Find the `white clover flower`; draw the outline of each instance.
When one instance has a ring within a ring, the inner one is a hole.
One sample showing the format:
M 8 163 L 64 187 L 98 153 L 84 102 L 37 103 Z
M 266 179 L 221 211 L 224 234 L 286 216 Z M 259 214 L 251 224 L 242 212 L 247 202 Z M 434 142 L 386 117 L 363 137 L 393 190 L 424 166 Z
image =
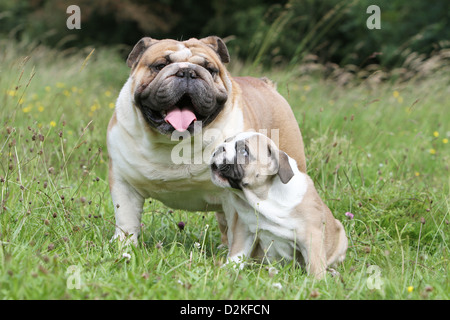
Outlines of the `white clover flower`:
M 127 259 L 127 260 L 131 259 L 131 255 L 128 253 L 124 253 L 123 252 L 122 257 Z
M 281 290 L 283 288 L 281 284 L 282 283 L 276 282 L 278 283 L 273 283 L 272 286 L 277 289 Z
M 279 273 L 278 269 L 275 268 L 275 267 L 271 267 L 268 269 L 269 277 L 272 277 Z

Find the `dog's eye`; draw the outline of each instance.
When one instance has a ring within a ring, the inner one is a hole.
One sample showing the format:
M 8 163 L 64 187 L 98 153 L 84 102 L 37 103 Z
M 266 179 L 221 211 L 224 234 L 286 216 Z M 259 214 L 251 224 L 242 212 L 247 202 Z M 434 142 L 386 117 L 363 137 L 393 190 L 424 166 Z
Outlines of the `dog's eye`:
M 168 64 L 164 63 L 159 63 L 161 64 L 154 65 L 153 68 L 158 71 L 160 71 Z
M 219 70 L 213 67 L 207 67 L 206 69 L 209 71 L 212 76 L 214 76 L 218 74 Z

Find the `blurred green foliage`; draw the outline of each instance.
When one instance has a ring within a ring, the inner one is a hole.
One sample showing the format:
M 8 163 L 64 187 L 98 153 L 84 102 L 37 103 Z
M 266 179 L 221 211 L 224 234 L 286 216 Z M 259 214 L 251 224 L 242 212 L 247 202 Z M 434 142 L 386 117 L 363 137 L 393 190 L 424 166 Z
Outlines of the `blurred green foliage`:
M 385 67 L 397 67 L 402 65 L 409 53 L 414 52 L 430 55 L 443 48 L 450 47 L 450 0 L 420 0 L 359 0 L 282 0 L 231 0 L 227 1 L 219 0 L 96 0 L 3 0 L 0 4 L 0 35 L 63 49 L 93 45 L 125 45 L 124 54 L 142 37 L 186 39 L 216 34 L 226 39 L 232 55 L 255 65 L 295 64 L 312 54 L 318 62 L 333 62 L 340 65 L 353 64 L 357 66 L 378 63 Z M 67 15 L 66 10 L 71 3 L 81 7 L 81 30 L 69 30 L 66 26 Z M 365 11 L 373 3 L 381 8 L 381 30 L 369 30 L 365 25 L 370 15 Z

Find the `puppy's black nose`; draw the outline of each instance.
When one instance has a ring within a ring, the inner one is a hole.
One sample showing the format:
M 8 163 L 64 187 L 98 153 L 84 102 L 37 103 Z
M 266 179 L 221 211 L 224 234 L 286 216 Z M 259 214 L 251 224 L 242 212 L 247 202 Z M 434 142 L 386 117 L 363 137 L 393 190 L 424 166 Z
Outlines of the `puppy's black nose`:
M 231 169 L 231 165 L 224 163 L 225 164 L 221 164 L 218 166 L 218 170 L 222 173 L 228 173 Z
M 193 69 L 189 68 L 180 68 L 175 75 L 178 77 L 183 78 L 189 78 L 193 79 L 197 78 L 197 74 L 196 73 Z

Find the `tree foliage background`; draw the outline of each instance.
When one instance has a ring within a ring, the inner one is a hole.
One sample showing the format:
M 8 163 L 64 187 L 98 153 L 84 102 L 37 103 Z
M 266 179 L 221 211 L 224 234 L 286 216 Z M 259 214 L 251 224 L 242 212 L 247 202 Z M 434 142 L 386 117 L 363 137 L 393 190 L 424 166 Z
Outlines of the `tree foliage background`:
M 27 42 L 46 45 L 63 49 L 88 46 L 117 46 L 123 49 L 123 55 L 142 37 L 186 39 L 214 34 L 225 38 L 233 56 L 256 65 L 294 64 L 313 54 L 319 62 L 331 62 L 341 65 L 353 64 L 360 67 L 376 62 L 388 68 L 401 66 L 409 53 L 415 52 L 429 56 L 444 48 L 450 47 L 450 0 L 424 0 L 375 0 L 369 1 L 359 0 L 227 0 L 95 0 L 2 0 L 0 4 L 0 36 Z M 81 10 L 81 30 L 69 30 L 66 26 L 67 15 L 66 10 L 70 4 L 77 4 Z M 369 30 L 366 26 L 366 21 L 370 15 L 366 13 L 367 6 L 377 4 L 381 9 L 381 30 Z

